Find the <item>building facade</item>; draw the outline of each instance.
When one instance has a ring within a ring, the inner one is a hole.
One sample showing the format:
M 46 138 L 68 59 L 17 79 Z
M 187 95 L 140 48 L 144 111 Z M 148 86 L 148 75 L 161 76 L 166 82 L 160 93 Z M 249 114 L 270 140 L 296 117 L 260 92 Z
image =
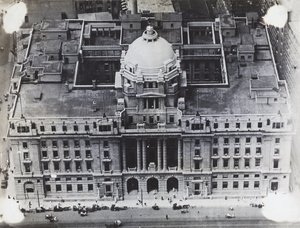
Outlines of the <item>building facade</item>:
M 193 197 L 197 198 L 227 196 L 264 196 L 271 191 L 287 192 L 289 188 L 290 168 L 290 154 L 293 129 L 289 104 L 289 94 L 285 81 L 279 80 L 267 31 L 262 25 L 249 26 L 247 18 L 235 18 L 229 15 L 221 15 L 214 21 L 196 21 L 181 25 L 179 13 L 159 14 L 131 14 L 127 12 L 122 15 L 119 22 L 86 21 L 82 20 L 46 21 L 34 26 L 28 37 L 29 43 L 24 54 L 17 57 L 23 61 L 13 69 L 11 92 L 16 100 L 10 111 L 8 137 L 11 143 L 11 153 L 13 160 L 17 199 L 41 197 L 50 200 L 74 198 L 91 199 L 116 199 L 139 196 L 141 192 L 150 197 L 153 193 L 164 195 L 171 191 L 183 197 Z M 59 40 L 61 45 L 52 59 L 47 51 L 54 40 Z M 55 63 L 60 63 L 62 67 L 53 67 Z M 24 41 L 20 35 L 19 42 Z

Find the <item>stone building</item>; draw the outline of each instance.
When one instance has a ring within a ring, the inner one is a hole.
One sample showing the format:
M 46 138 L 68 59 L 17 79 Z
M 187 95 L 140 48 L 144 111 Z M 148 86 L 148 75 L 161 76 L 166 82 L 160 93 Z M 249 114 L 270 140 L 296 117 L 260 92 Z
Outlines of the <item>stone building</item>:
M 177 193 L 179 197 L 263 196 L 272 191 L 285 192 L 289 191 L 291 141 L 293 133 L 288 91 L 285 81 L 279 80 L 266 29 L 259 24 L 249 28 L 248 38 L 239 32 L 248 25 L 247 18 L 235 18 L 228 15 L 222 15 L 214 21 L 195 21 L 179 26 L 180 14 L 172 13 L 162 16 L 154 14 L 149 26 L 144 22 L 150 20 L 142 14 L 132 15 L 127 12 L 118 22 L 71 20 L 56 22 L 44 22 L 35 26 L 30 35 L 30 43 L 23 63 L 15 66 L 12 77 L 13 85 L 10 90 L 16 100 L 10 112 L 8 136 L 11 143 L 11 153 L 15 170 L 14 175 L 18 199 L 39 197 L 45 200 L 55 200 L 72 198 L 91 199 L 110 199 L 136 197 L 143 191 L 144 197 L 151 197 L 155 193 L 160 196 Z M 32 61 L 42 69 L 58 61 L 63 65 L 60 82 L 43 81 L 43 70 L 36 79 L 32 70 Z M 59 59 L 51 59 L 46 51 L 50 40 L 61 40 Z M 66 25 L 66 36 L 59 37 L 61 30 L 51 29 L 51 38 L 43 37 L 45 23 Z M 239 57 L 242 50 L 239 45 L 251 46 L 251 59 Z M 156 18 L 168 18 L 167 28 L 162 28 L 163 23 L 152 23 Z M 170 23 L 170 18 L 176 18 L 176 23 Z M 226 54 L 222 43 L 227 43 Z M 233 30 L 228 36 L 224 30 Z M 38 56 L 41 61 L 34 61 Z

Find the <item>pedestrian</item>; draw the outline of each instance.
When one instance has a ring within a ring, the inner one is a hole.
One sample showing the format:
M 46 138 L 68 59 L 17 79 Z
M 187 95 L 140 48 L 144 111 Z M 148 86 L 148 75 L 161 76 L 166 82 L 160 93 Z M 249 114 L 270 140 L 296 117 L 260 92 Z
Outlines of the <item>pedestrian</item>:
M 169 218 L 167 214 L 166 217 L 167 221 Z
M 9 200 L 11 198 L 9 194 L 8 197 Z

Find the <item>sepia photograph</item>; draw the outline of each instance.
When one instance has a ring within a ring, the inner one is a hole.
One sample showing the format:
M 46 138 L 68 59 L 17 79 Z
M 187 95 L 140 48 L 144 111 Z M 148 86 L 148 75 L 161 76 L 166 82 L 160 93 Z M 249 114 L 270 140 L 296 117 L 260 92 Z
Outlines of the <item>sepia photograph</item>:
M 179 228 L 234 227 L 289 228 L 300 227 L 300 20 L 300 0 L 0 0 L 0 228 L 117 228 Z

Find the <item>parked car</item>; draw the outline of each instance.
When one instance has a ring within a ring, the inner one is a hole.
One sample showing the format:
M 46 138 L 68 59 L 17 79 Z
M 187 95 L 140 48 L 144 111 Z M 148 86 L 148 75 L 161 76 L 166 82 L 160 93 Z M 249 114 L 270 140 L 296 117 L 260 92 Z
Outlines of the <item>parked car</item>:
M 177 204 L 178 203 L 174 203 L 173 206 L 173 210 L 181 210 L 182 208 L 182 206 Z
M 231 213 L 227 213 L 225 216 L 225 218 L 235 218 L 235 214 Z
M 152 206 L 152 209 L 157 210 L 159 210 L 160 209 L 158 205 L 154 204 L 156 205 Z
M 122 222 L 119 220 L 115 220 L 115 221 L 109 224 L 105 224 L 106 228 L 112 228 L 121 227 L 122 226 Z
M 8 184 L 7 180 L 2 180 L 1 183 L 1 187 L 2 189 L 6 189 Z

